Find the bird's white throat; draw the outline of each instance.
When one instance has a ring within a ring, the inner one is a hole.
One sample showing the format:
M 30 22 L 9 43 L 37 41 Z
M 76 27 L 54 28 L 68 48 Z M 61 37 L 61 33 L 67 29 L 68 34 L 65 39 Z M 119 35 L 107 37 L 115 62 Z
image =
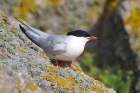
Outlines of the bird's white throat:
M 66 50 L 67 48 L 66 53 L 67 51 L 67 56 L 68 54 L 70 58 L 71 56 L 71 59 L 74 59 L 81 55 L 84 50 L 85 45 L 88 40 L 87 38 L 83 37 L 69 36 L 70 37 Z

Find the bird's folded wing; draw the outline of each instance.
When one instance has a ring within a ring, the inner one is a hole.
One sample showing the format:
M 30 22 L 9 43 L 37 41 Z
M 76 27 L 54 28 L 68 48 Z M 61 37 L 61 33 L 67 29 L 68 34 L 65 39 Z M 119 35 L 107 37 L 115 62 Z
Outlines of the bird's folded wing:
M 50 49 L 48 51 L 53 55 L 57 55 L 65 52 L 66 51 L 67 43 L 65 39 L 64 37 L 63 39 L 63 35 L 61 38 L 61 36 L 57 38 L 57 36 L 55 37 L 50 37 L 48 41 L 47 39 L 47 45 L 46 49 Z
M 48 34 L 46 33 L 45 33 L 39 30 L 34 28 L 27 24 L 17 19 L 20 23 L 20 27 L 21 26 L 25 29 L 27 30 L 25 31 L 30 31 L 40 36 L 45 35 L 43 34 Z
M 27 24 L 17 19 L 20 23 L 19 26 L 23 33 L 33 42 L 40 47 L 41 46 L 41 42 L 39 41 L 43 41 L 39 39 L 43 39 L 47 36 L 49 35 L 39 30 L 34 28 Z

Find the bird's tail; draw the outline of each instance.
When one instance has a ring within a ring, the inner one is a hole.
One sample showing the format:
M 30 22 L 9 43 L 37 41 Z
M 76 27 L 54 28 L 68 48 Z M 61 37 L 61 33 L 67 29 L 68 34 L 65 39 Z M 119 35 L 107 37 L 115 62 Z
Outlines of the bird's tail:
M 46 35 L 47 35 L 47 34 L 30 26 L 28 24 L 24 23 L 21 21 L 17 19 L 20 23 L 19 26 L 23 33 L 34 43 L 40 47 L 40 39 L 39 41 L 40 37 L 42 37 Z

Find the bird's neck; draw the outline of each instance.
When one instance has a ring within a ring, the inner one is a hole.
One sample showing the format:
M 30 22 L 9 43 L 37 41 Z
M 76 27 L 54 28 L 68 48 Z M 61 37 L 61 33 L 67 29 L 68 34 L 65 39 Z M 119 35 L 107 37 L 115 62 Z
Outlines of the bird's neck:
M 83 39 L 78 37 L 74 37 L 70 39 L 68 45 L 67 44 L 68 49 L 67 47 L 68 51 L 67 49 L 68 53 L 70 53 L 75 54 L 73 56 L 79 57 L 77 56 L 81 55 L 84 50 L 85 45 L 88 40 Z

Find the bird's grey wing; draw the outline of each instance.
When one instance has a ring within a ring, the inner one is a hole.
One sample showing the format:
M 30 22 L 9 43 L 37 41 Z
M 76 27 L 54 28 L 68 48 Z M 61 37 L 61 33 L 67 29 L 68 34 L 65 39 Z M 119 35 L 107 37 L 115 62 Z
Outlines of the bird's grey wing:
M 40 47 L 41 46 L 41 42 L 39 41 L 43 41 L 41 40 L 47 38 L 45 37 L 49 35 L 45 33 L 32 27 L 25 23 L 24 23 L 21 21 L 17 19 L 20 23 L 19 26 L 23 33 L 33 42 Z
M 66 51 L 67 43 L 67 39 L 66 41 L 65 36 L 57 35 L 59 36 L 50 37 L 48 41 L 46 42 L 48 42 L 48 46 L 46 47 L 50 50 L 48 50 L 51 54 L 55 56 L 56 55 L 63 53 Z

